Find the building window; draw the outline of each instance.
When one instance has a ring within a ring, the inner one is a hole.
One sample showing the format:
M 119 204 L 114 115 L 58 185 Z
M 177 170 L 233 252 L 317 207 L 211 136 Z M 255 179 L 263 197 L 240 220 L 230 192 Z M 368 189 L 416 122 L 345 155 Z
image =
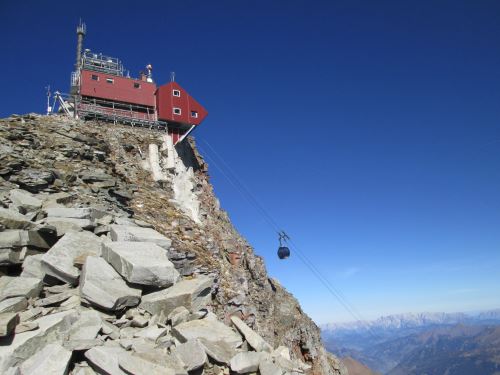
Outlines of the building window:
M 176 115 L 181 115 L 181 108 L 174 107 L 173 110 L 173 114 Z
M 114 79 L 110 78 L 108 78 L 107 77 L 106 82 L 112 84 L 114 83 Z
M 96 75 L 92 74 L 91 77 L 92 80 L 98 81 L 99 79 L 98 75 Z
M 198 112 L 196 111 L 191 111 L 191 117 L 196 118 L 198 118 Z
M 181 95 L 180 90 L 173 89 L 175 90 L 172 91 L 173 95 L 173 96 L 178 97 L 182 96 Z
M 142 86 L 138 83 L 136 81 L 134 84 L 134 88 L 138 89 L 139 88 Z

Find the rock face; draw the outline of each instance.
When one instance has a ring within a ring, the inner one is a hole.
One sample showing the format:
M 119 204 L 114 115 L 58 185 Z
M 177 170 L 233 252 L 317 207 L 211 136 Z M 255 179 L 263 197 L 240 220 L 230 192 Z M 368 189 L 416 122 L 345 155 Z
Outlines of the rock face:
M 0 347 L 0 373 L 67 373 L 71 375 L 156 373 L 182 375 L 190 371 L 213 375 L 258 372 L 263 375 L 307 374 L 344 375 L 345 371 L 338 361 L 329 357 L 322 346 L 318 328 L 301 310 L 297 301 L 275 280 L 269 279 L 263 261 L 237 232 L 220 206 L 209 181 L 207 166 L 190 138 L 173 148 L 169 135 L 152 130 L 81 122 L 61 116 L 26 115 L 0 120 L 0 312 L 3 338 Z

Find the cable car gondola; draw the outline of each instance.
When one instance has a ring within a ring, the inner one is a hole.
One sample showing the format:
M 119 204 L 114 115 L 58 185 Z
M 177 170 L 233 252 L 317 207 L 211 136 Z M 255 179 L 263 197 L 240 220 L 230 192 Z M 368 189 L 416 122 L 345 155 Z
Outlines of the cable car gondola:
M 289 258 L 290 254 L 290 251 L 288 247 L 284 245 L 289 237 L 283 230 L 282 232 L 278 233 L 279 235 L 279 243 L 280 245 L 277 252 L 279 259 L 283 260 Z

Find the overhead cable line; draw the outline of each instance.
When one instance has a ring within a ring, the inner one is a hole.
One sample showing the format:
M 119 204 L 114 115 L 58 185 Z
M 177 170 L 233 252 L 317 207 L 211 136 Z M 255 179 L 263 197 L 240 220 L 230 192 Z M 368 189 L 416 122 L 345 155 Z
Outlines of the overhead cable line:
M 241 181 L 233 170 L 228 164 L 206 140 L 202 140 L 214 156 L 212 158 L 206 151 L 204 153 L 209 160 L 224 176 L 235 189 L 255 208 L 275 231 L 279 236 L 283 232 L 278 224 L 263 206 L 259 202 L 245 185 Z M 293 246 L 299 258 L 312 273 L 355 320 L 365 325 L 369 333 L 376 339 L 378 338 L 373 332 L 371 328 L 366 321 L 353 305 L 349 302 L 342 291 L 334 286 L 321 272 L 307 256 L 300 249 L 295 242 L 288 238 L 288 242 Z M 220 164 L 225 167 L 226 172 L 215 159 L 216 158 L 219 160 Z M 200 148 L 203 151 L 203 147 Z

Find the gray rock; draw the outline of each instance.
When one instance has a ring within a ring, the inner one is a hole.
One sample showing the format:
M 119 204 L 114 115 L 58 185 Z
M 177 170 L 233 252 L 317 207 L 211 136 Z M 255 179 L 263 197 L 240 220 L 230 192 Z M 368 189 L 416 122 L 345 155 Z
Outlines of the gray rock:
M 0 248 L 0 265 L 8 265 L 6 266 L 20 264 L 26 251 L 25 248 L 16 248 L 18 249 L 10 248 Z
M 148 327 L 140 330 L 134 333 L 134 337 L 138 338 L 142 338 L 155 342 L 160 338 L 164 336 L 168 333 L 168 329 L 163 327 L 151 326 Z
M 24 260 L 22 264 L 22 268 L 23 270 L 20 276 L 25 277 L 42 279 L 46 276 L 41 263 L 44 254 L 36 254 L 34 255 L 27 256 Z
M 22 333 L 27 331 L 31 331 L 39 328 L 38 324 L 35 322 L 26 322 L 24 323 L 20 323 L 16 326 L 15 331 L 16 334 Z
M 45 223 L 52 226 L 56 228 L 57 235 L 58 237 L 62 236 L 67 233 L 72 231 L 77 232 L 85 230 L 90 230 L 94 228 L 95 224 L 91 220 L 87 219 L 66 218 L 56 217 L 48 217 L 45 219 Z
M 273 350 L 272 346 L 266 342 L 263 338 L 246 325 L 241 319 L 236 316 L 232 316 L 231 319 L 232 322 L 238 330 L 245 338 L 248 343 L 254 350 L 258 352 L 263 351 L 271 353 Z
M 48 218 L 58 217 L 59 218 L 87 219 L 91 219 L 91 208 L 71 208 L 63 207 L 61 208 L 49 208 L 45 209 Z
M 8 298 L 17 297 L 23 297 L 30 298 L 37 297 L 40 293 L 43 285 L 42 280 L 36 278 L 14 277 L 4 276 L 0 278 L 0 302 Z
M 123 348 L 119 347 L 98 346 L 91 349 L 85 352 L 85 356 L 91 365 L 100 373 L 108 375 L 128 375 L 119 367 L 118 360 L 119 356 L 127 352 Z
M 102 255 L 115 269 L 121 275 L 130 283 L 145 285 L 156 286 L 162 288 L 168 287 L 174 284 L 178 280 L 180 276 L 174 266 L 168 259 L 165 250 L 154 243 L 146 242 L 139 242 L 122 241 L 118 242 L 112 242 L 103 244 Z
M 48 297 L 36 300 L 34 304 L 36 306 L 42 307 L 47 306 L 58 305 L 70 298 L 70 297 L 74 295 L 74 291 L 68 291 L 61 293 L 48 296 Z
M 37 227 L 28 231 L 28 246 L 35 247 L 39 249 L 49 249 L 57 242 L 58 238 L 57 228 L 55 226 L 47 225 L 38 225 Z
M 62 339 L 72 324 L 77 319 L 77 315 L 72 310 L 48 315 L 40 318 L 34 321 L 39 327 L 37 330 L 24 332 L 15 335 L 8 346 L 0 346 L 0 373 L 13 366 L 17 365 L 31 357 L 43 347 L 48 344 L 56 342 Z
M 29 358 L 20 366 L 22 374 L 39 375 L 44 375 L 48 374 L 55 375 L 63 375 L 67 374 L 68 367 L 72 352 L 66 349 L 57 343 L 47 345 L 33 356 Z
M 231 370 L 239 374 L 242 374 L 252 372 L 256 372 L 259 368 L 260 363 L 263 358 L 262 353 L 256 352 L 239 352 L 231 359 L 230 364 Z
M 82 339 L 76 340 L 71 339 L 69 340 L 63 341 L 63 347 L 71 351 L 82 351 L 91 349 L 91 348 L 100 346 L 104 345 L 104 341 L 100 339 Z
M 118 359 L 119 366 L 129 374 L 137 374 L 160 375 L 175 375 L 176 371 L 160 363 L 155 363 L 144 358 L 134 353 L 125 352 L 120 355 Z
M 271 359 L 266 359 L 261 361 L 259 365 L 259 369 L 260 375 L 282 375 L 284 372 L 280 367 L 275 364 L 274 363 Z
M 181 344 L 176 347 L 176 353 L 180 358 L 185 365 L 185 370 L 190 371 L 195 370 L 204 366 L 204 365 L 207 360 L 207 356 L 204 349 L 197 340 L 189 340 L 185 343 Z
M 168 320 L 171 322 L 171 326 L 174 327 L 179 324 L 187 321 L 190 314 L 189 310 L 185 307 L 183 306 L 179 306 L 174 309 L 168 316 Z
M 173 328 L 172 329 L 172 335 L 182 343 L 186 342 L 189 340 L 200 339 L 204 339 L 215 342 L 218 341 L 222 341 L 234 348 L 241 346 L 242 342 L 241 336 L 231 328 L 218 321 L 214 321 L 205 319 L 200 320 L 195 320 L 182 323 Z
M 28 306 L 28 302 L 26 298 L 24 297 L 14 297 L 12 298 L 8 298 L 0 302 L 0 313 L 14 313 L 19 312 L 23 310 Z
M 104 259 L 92 256 L 87 257 L 83 268 L 80 283 L 80 294 L 83 299 L 92 304 L 104 309 L 111 310 L 119 310 L 125 307 L 130 307 L 135 306 L 140 302 L 141 290 L 129 287 L 115 270 Z
M 149 228 L 145 228 L 137 226 L 120 225 L 111 225 L 111 229 L 110 233 L 113 241 L 123 241 L 146 242 L 151 242 L 155 243 L 161 247 L 167 249 L 171 246 L 171 240 L 167 238 L 158 232 L 153 229 Z
M 35 211 L 41 208 L 43 201 L 32 194 L 24 190 L 18 189 L 14 189 L 10 191 L 10 199 L 14 204 L 16 206 L 20 208 L 25 212 L 30 212 Z
M 187 280 L 182 280 L 178 282 L 170 288 L 143 296 L 140 307 L 153 314 L 158 314 L 162 311 L 166 317 L 178 306 L 183 306 L 192 312 L 206 306 L 211 301 L 211 291 L 212 279 L 208 277 L 203 276 L 195 279 Z
M 211 358 L 220 363 L 229 364 L 231 359 L 236 353 L 234 346 L 227 343 L 223 341 L 212 341 L 205 339 L 201 338 L 198 340 L 200 344 L 204 349 L 207 355 Z
M 29 241 L 28 231 L 22 230 L 15 229 L 11 230 L 5 230 L 0 232 L 0 248 L 7 248 L 20 247 L 27 246 Z
M 291 359 L 289 350 L 287 347 L 283 346 L 279 346 L 272 352 L 272 356 L 274 357 L 281 356 L 287 359 Z
M 70 232 L 63 236 L 42 258 L 42 266 L 45 273 L 55 277 L 64 282 L 75 285 L 78 283 L 80 272 L 74 265 L 75 259 L 88 256 L 99 256 L 101 252 L 101 239 L 90 232 Z
M 10 336 L 14 331 L 16 326 L 19 322 L 19 316 L 15 313 L 4 313 L 0 314 L 0 338 L 3 337 Z
M 0 208 L 0 224 L 9 229 L 29 229 L 35 227 L 35 223 L 31 222 L 28 218 L 21 214 L 12 210 L 9 210 L 4 208 Z

